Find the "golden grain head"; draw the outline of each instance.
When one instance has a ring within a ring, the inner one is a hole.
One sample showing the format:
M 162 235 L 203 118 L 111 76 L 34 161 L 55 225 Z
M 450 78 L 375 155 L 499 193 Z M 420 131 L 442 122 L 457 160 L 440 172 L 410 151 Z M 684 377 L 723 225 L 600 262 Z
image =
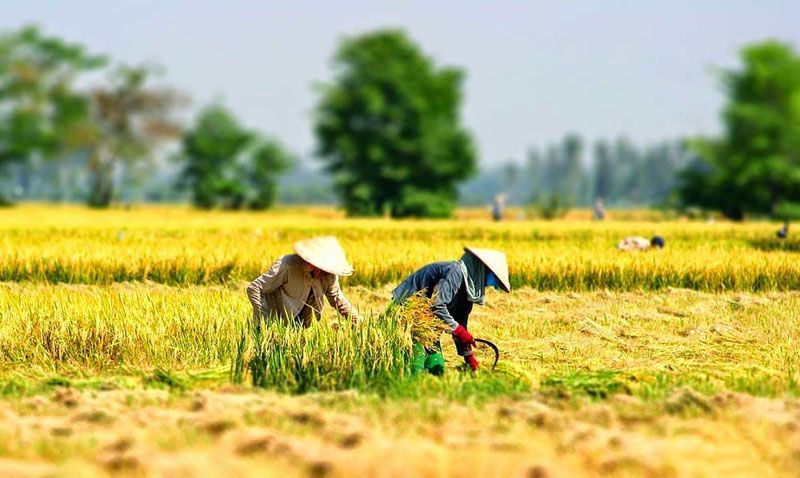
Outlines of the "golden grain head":
M 560 291 L 591 290 L 660 290 L 670 287 L 715 291 L 762 291 L 800 289 L 800 262 L 795 259 L 800 246 L 797 236 L 783 241 L 776 240 L 774 223 L 625 222 L 596 223 L 576 221 L 517 221 L 494 224 L 479 220 L 417 221 L 390 222 L 378 219 L 345 219 L 326 211 L 285 211 L 270 213 L 203 213 L 176 207 L 139 207 L 131 210 L 89 211 L 80 208 L 21 205 L 0 215 L 0 281 L 22 281 L 102 284 L 130 281 L 149 281 L 174 285 L 238 284 L 258 276 L 273 260 L 291 251 L 293 241 L 315 235 L 337 235 L 357 273 L 343 280 L 343 284 L 373 287 L 395 283 L 427 262 L 458 258 L 464 245 L 495 248 L 507 252 L 513 286 Z M 616 251 L 616 243 L 625 236 L 662 234 L 668 241 L 665 249 L 651 253 L 627 254 Z
M 419 291 L 405 299 L 402 304 L 394 304 L 389 313 L 393 314 L 402 324 L 406 324 L 410 330 L 411 337 L 413 342 L 421 344 L 424 348 L 433 348 L 440 339 L 441 335 L 449 330 L 444 322 L 435 316 L 432 310 L 433 298 L 426 297 L 425 291 Z

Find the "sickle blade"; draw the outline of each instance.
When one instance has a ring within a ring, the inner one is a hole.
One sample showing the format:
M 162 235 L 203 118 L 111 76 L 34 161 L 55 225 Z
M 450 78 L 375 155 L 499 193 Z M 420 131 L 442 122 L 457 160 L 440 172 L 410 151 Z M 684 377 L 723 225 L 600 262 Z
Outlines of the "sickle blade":
M 500 356 L 499 348 L 495 344 L 490 341 L 483 339 L 475 338 L 475 342 L 483 344 L 487 346 L 493 350 L 495 355 L 494 362 L 492 368 L 494 370 L 499 360 L 499 354 Z

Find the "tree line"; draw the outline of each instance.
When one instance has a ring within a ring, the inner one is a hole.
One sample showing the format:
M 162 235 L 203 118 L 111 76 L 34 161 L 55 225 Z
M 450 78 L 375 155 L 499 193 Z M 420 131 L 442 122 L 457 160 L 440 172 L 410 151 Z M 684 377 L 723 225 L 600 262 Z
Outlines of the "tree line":
M 740 220 L 747 215 L 765 215 L 780 219 L 800 219 L 800 55 L 788 44 L 771 40 L 746 46 L 741 51 L 741 67 L 722 71 L 720 77 L 727 101 L 722 114 L 723 134 L 716 138 L 695 138 L 693 146 L 699 156 L 682 172 L 679 193 L 684 203 L 708 209 L 719 210 L 731 219 Z
M 510 204 L 531 205 L 555 202 L 565 207 L 592 205 L 597 199 L 606 205 L 616 207 L 669 205 L 676 203 L 675 190 L 681 173 L 695 156 L 686 140 L 665 141 L 652 145 L 638 146 L 623 136 L 612 141 L 601 139 L 590 144 L 578 134 L 569 133 L 560 141 L 540 147 L 529 147 L 524 162 L 510 160 L 486 172 L 463 187 L 462 194 L 467 202 L 473 204 L 484 204 L 491 201 L 498 192 L 503 193 Z
M 53 200 L 82 200 L 92 207 L 107 207 L 116 199 L 120 183 L 146 180 L 151 177 L 155 158 L 169 143 L 178 141 L 181 147 L 170 159 L 181 169 L 180 180 L 174 185 L 190 190 L 194 204 L 203 208 L 267 208 L 274 202 L 277 176 L 294 162 L 294 156 L 283 148 L 279 142 L 244 126 L 220 103 L 202 109 L 191 128 L 184 129 L 176 117 L 189 103 L 189 96 L 174 88 L 156 84 L 162 70 L 156 66 L 113 64 L 107 56 L 91 52 L 83 46 L 44 34 L 35 26 L 0 35 L 0 203 L 8 203 L 16 197 L 40 196 Z M 78 86 L 88 75 L 100 73 L 104 82 L 88 88 Z
M 296 197 L 326 198 L 329 186 L 349 215 L 449 217 L 459 197 L 469 202 L 487 201 L 497 193 L 506 193 L 513 202 L 585 206 L 599 199 L 612 206 L 668 204 L 680 208 L 697 207 L 718 210 L 736 220 L 752 214 L 800 218 L 800 58 L 791 46 L 773 40 L 749 45 L 741 51 L 742 65 L 719 74 L 728 100 L 723 113 L 724 133 L 718 138 L 687 138 L 640 147 L 623 138 L 586 143 L 579 135 L 570 133 L 556 143 L 529 149 L 521 162 L 510 161 L 479 176 L 476 141 L 461 119 L 465 70 L 451 65 L 440 65 L 402 30 L 384 29 L 342 39 L 333 54 L 333 79 L 318 86 L 312 125 L 317 144 L 315 156 L 328 178 L 314 182 L 314 191 L 305 194 L 302 181 L 292 190 Z M 120 65 L 79 45 L 46 35 L 33 26 L 0 34 L 0 202 L 40 194 L 54 200 L 83 200 L 94 207 L 105 207 L 119 197 L 119 184 L 161 183 L 161 191 L 151 190 L 152 199 L 174 198 L 178 189 L 199 208 L 267 208 L 276 201 L 279 177 L 299 162 L 276 138 L 246 126 L 220 102 L 203 107 L 187 128 L 176 119 L 189 102 L 187 94 L 159 82 L 160 70 L 148 65 Z M 86 77 L 100 72 L 104 81 L 86 89 Z

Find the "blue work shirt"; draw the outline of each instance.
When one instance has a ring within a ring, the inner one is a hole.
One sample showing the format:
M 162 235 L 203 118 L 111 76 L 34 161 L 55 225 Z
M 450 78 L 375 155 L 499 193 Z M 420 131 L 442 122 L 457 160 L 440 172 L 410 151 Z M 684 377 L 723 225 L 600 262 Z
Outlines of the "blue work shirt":
M 473 307 L 473 303 L 469 301 L 464 277 L 459 261 L 448 261 L 431 263 L 414 272 L 393 290 L 392 295 L 396 302 L 401 303 L 407 297 L 419 291 L 424 290 L 427 297 L 431 298 L 435 293 L 434 303 L 432 309 L 434 314 L 443 321 L 453 330 L 459 325 L 467 327 L 468 319 Z

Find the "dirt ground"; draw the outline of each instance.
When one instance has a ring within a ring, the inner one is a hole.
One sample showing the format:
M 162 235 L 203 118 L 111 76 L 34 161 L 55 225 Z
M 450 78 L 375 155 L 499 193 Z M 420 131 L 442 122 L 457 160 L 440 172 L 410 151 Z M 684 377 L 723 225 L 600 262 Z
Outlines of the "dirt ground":
M 0 476 L 21 477 L 122 475 L 163 477 L 182 476 L 522 476 L 531 477 L 620 476 L 674 477 L 683 476 L 796 476 L 800 465 L 800 402 L 726 393 L 708 398 L 683 388 L 664 401 L 649 404 L 621 394 L 602 402 L 578 401 L 567 405 L 534 395 L 521 399 L 503 399 L 478 408 L 443 402 L 388 401 L 355 392 L 316 394 L 295 397 L 229 386 L 212 391 L 173 393 L 161 390 L 80 391 L 63 387 L 50 394 L 0 402 Z

